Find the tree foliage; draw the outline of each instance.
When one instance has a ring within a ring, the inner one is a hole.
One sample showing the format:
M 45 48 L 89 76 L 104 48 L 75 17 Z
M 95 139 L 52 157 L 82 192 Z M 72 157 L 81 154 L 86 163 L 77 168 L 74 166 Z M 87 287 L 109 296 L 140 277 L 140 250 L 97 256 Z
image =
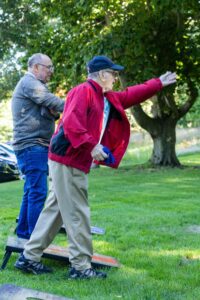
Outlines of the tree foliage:
M 59 0 L 2 0 L 0 4 L 0 34 L 0 59 L 19 51 L 25 54 L 17 62 L 25 66 L 27 57 L 35 52 L 45 52 L 53 59 L 56 69 L 52 84 L 54 90 L 58 86 L 67 90 L 85 79 L 86 75 L 86 63 L 93 55 L 104 54 L 109 56 L 127 68 L 120 79 L 122 87 L 140 82 L 152 77 L 160 75 L 168 70 L 176 71 L 178 75 L 178 87 L 175 92 L 175 86 L 165 89 L 153 103 L 150 116 L 141 105 L 134 108 L 133 113 L 139 124 L 151 134 L 152 138 L 163 136 L 162 128 L 167 121 L 175 127 L 177 123 L 191 108 L 197 99 L 199 85 L 200 57 L 200 0 L 98 0 L 94 1 L 90 0 L 65 1 Z
M 1 25 L 0 59 L 12 48 L 26 53 L 26 57 L 35 52 L 46 52 L 52 57 L 56 65 L 56 82 L 72 85 L 81 81 L 85 73 L 85 64 L 94 54 L 108 54 L 126 66 L 126 83 L 139 82 L 152 76 L 156 76 L 168 69 L 176 70 L 179 75 L 179 81 L 184 83 L 188 76 L 192 79 L 197 79 L 197 67 L 199 67 L 199 27 L 199 11 L 200 5 L 198 0 L 167 0 L 163 1 L 157 0 L 141 1 L 131 0 L 99 0 L 95 1 L 87 0 L 72 1 L 52 0 L 15 0 L 2 0 L 0 5 Z

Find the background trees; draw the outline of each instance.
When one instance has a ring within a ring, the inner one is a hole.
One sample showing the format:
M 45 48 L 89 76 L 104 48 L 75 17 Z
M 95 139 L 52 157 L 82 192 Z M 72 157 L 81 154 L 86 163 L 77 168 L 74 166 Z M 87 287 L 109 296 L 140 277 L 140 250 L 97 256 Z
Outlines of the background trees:
M 25 0 L 10 1 L 2 0 L 0 6 L 1 25 L 0 48 L 0 59 L 4 59 L 5 55 L 10 56 L 20 52 L 24 54 L 17 62 L 24 67 L 28 56 L 34 52 L 44 52 L 51 56 L 56 66 L 56 70 L 51 89 L 61 88 L 67 90 L 86 78 L 86 63 L 93 55 L 104 54 L 112 57 L 121 64 L 126 65 L 126 71 L 120 79 L 122 87 L 144 81 L 151 77 L 158 76 L 168 70 L 176 71 L 178 75 L 178 85 L 165 90 L 152 100 L 151 108 L 146 109 L 145 105 L 134 107 L 132 113 L 140 126 L 149 132 L 153 140 L 154 144 L 151 161 L 155 165 L 180 165 L 175 152 L 176 137 L 175 132 L 176 124 L 191 108 L 197 100 L 199 80 L 200 44 L 200 4 L 198 0 L 167 0 L 163 1 L 155 0 L 142 1 L 132 0 L 99 0 L 95 1 L 87 0 L 72 1 L 50 0 L 33 1 Z

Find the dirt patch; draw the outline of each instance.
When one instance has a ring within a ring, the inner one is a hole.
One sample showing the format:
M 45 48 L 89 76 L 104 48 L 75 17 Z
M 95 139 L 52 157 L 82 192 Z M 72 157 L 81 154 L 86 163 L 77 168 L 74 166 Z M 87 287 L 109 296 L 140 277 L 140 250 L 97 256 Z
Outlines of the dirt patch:
M 191 226 L 187 227 L 186 231 L 192 233 L 200 234 L 200 225 L 189 225 Z

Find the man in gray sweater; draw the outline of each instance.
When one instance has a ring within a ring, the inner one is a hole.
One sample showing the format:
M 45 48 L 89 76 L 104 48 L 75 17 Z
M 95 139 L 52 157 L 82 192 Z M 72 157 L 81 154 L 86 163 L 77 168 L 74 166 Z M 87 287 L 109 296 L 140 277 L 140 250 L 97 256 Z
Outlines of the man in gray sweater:
M 12 101 L 13 129 L 13 146 L 17 159 L 19 168 L 24 176 L 25 180 L 24 187 L 24 192 L 19 217 L 17 229 L 17 236 L 28 240 L 34 228 L 45 201 L 47 192 L 48 158 L 48 148 L 50 140 L 55 128 L 55 120 L 63 110 L 65 102 L 48 91 L 46 84 L 50 79 L 53 73 L 54 69 L 51 59 L 45 54 L 38 53 L 31 56 L 28 61 L 28 71 L 21 79 L 18 83 L 14 91 Z

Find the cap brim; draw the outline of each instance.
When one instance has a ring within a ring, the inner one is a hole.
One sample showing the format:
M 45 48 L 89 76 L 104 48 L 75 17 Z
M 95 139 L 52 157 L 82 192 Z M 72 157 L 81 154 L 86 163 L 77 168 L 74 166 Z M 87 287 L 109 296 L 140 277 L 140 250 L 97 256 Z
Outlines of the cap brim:
M 110 69 L 118 71 L 120 71 L 124 70 L 124 67 L 120 65 L 115 64 L 111 67 L 110 68 Z

